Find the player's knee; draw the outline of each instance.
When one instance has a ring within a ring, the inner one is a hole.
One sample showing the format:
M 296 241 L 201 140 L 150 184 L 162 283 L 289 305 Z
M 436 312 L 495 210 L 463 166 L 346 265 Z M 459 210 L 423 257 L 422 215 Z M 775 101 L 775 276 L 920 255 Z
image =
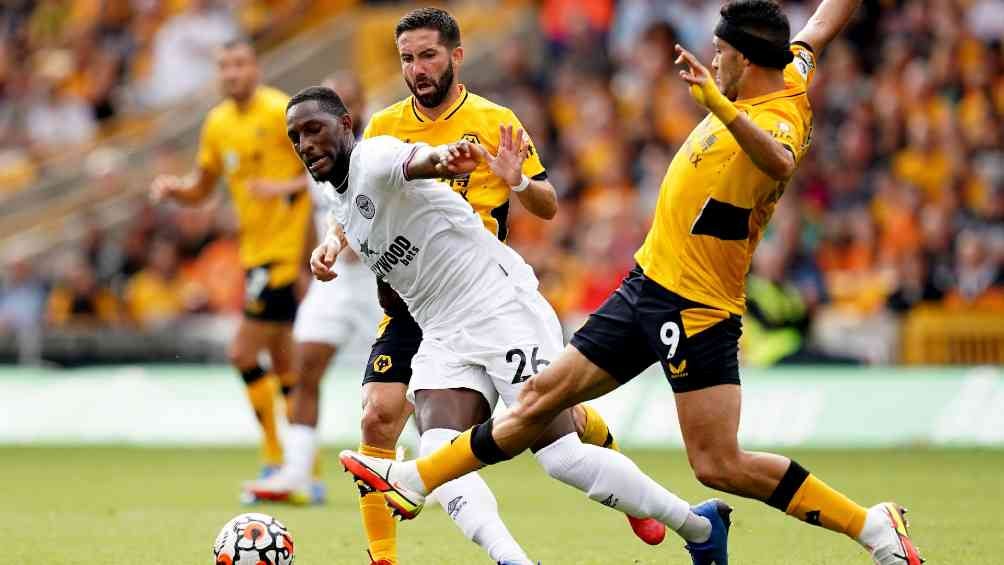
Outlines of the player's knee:
M 316 404 L 317 400 L 319 397 L 319 380 L 301 378 L 294 386 L 294 396 L 300 399 L 307 399 Z
M 705 486 L 719 490 L 729 490 L 731 485 L 735 482 L 735 477 L 738 471 L 737 458 L 724 451 L 708 449 L 688 451 L 688 458 L 696 479 Z
M 229 348 L 227 352 L 227 357 L 230 364 L 239 370 L 243 370 L 255 367 L 257 364 L 257 356 L 243 347 L 236 345 Z
M 256 339 L 248 332 L 242 331 L 238 331 L 238 333 L 230 343 L 227 352 L 228 361 L 236 368 L 240 370 L 252 368 L 258 365 L 258 358 L 259 348 Z
M 401 410 L 393 403 L 382 402 L 378 400 L 368 400 L 364 406 L 361 422 L 363 437 L 368 439 L 368 444 L 374 441 L 391 442 L 396 442 L 398 423 L 401 417 Z

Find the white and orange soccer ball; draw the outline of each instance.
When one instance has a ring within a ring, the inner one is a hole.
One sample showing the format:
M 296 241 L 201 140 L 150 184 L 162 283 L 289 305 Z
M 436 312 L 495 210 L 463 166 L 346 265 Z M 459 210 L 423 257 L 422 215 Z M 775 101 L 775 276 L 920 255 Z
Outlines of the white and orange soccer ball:
M 235 517 L 226 524 L 219 533 L 213 547 L 214 560 L 215 565 L 292 565 L 294 561 L 294 547 L 293 538 L 284 525 L 273 517 L 259 513 L 245 513 Z

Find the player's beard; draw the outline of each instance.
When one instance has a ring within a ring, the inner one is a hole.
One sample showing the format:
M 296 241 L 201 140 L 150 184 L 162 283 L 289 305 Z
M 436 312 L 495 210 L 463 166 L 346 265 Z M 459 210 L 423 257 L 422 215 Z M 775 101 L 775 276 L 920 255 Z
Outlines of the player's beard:
M 315 181 L 320 182 L 329 182 L 338 191 L 346 181 L 349 171 L 350 160 L 352 151 L 351 147 L 346 150 L 336 153 L 333 158 L 333 163 L 331 169 L 321 179 L 311 173 Z
M 435 88 L 433 92 L 423 95 L 419 94 L 414 83 L 406 79 L 407 85 L 415 97 L 424 108 L 436 108 L 445 100 L 448 95 L 454 79 L 454 67 L 451 59 L 441 77 L 434 84 Z

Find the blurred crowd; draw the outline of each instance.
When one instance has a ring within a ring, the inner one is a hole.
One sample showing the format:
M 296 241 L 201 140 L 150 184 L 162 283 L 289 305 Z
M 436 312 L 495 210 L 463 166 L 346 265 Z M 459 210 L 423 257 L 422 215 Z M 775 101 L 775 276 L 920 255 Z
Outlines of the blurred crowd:
M 822 55 L 810 94 L 814 112 L 813 147 L 793 179 L 758 250 L 749 285 L 749 312 L 744 322 L 747 336 L 792 337 L 751 342 L 744 353 L 748 362 L 770 364 L 783 358 L 828 360 L 806 340 L 811 322 L 826 319 L 830 327 L 886 341 L 879 350 L 868 351 L 869 343 L 833 348 L 829 357 L 838 361 L 849 354 L 867 361 L 889 361 L 898 316 L 922 303 L 1004 312 L 1004 60 L 1004 2 L 997 0 L 918 0 L 906 2 L 865 1 L 848 30 Z M 513 39 L 497 55 L 503 70 L 485 94 L 510 103 L 531 132 L 563 197 L 558 217 L 545 225 L 519 216 L 510 236 L 514 245 L 535 264 L 548 296 L 566 319 L 576 321 L 599 305 L 632 265 L 632 255 L 644 236 L 663 175 L 678 146 L 703 116 L 674 72 L 673 45 L 678 42 L 711 62 L 711 33 L 718 18 L 716 2 L 629 0 L 620 1 L 544 1 L 538 24 L 546 55 L 540 66 L 531 66 L 527 41 Z M 814 2 L 783 2 L 796 33 L 814 9 Z
M 138 330 L 162 330 L 197 314 L 237 316 L 241 311 L 244 299 L 244 274 L 239 262 L 236 225 L 233 211 L 218 197 L 208 206 L 193 208 L 140 206 L 140 212 L 122 229 L 106 231 L 94 225 L 87 226 L 79 248 L 58 253 L 52 257 L 53 268 L 16 258 L 5 265 L 5 283 L 0 294 L 0 333 L 25 331 L 43 325 L 51 328 L 92 330 L 101 327 L 134 328 Z
M 47 170 L 72 157 L 130 123 L 125 117 L 137 119 L 182 100 L 211 84 L 215 69 L 213 54 L 215 47 L 241 34 L 265 42 L 284 31 L 311 4 L 311 0 L 7 0 L 0 5 L 0 194 L 25 188 L 43 176 Z
M 922 303 L 1004 313 L 1004 129 L 1004 2 L 997 0 L 866 0 L 851 27 L 821 56 L 810 95 L 814 111 L 813 146 L 780 202 L 750 273 L 743 359 L 753 365 L 790 361 L 891 361 L 897 318 Z M 674 72 L 673 45 L 679 41 L 709 63 L 717 3 L 698 0 L 543 0 L 531 35 L 505 39 L 493 52 L 498 71 L 468 83 L 471 90 L 512 107 L 532 135 L 560 197 L 559 215 L 545 223 L 514 207 L 509 241 L 535 266 L 544 292 L 568 326 L 575 327 L 618 286 L 647 230 L 662 178 L 677 148 L 703 116 Z M 177 18 L 207 18 L 220 42 L 240 28 L 233 6 L 207 0 L 128 2 L 126 12 L 87 11 L 85 5 L 117 2 L 46 0 L 8 11 L 0 51 L 0 127 L 4 131 L 0 162 L 12 151 L 35 151 L 46 144 L 91 139 L 100 120 L 117 114 L 124 99 L 153 107 L 166 101 L 145 94 L 166 64 L 212 75 L 212 60 L 193 42 L 191 50 L 173 48 L 161 58 L 188 57 L 191 61 L 160 61 L 156 49 Z M 61 263 L 68 266 L 49 282 L 24 262 L 6 266 L 0 301 L 0 330 L 43 322 L 48 325 L 111 324 L 157 327 L 194 313 L 232 314 L 240 311 L 242 292 L 232 215 L 222 199 L 205 209 L 147 208 L 118 233 L 89 232 L 81 251 Z M 795 32 L 800 29 L 815 5 L 811 2 L 784 2 Z M 191 163 L 166 147 L 160 169 L 181 172 Z M 859 345 L 827 347 L 827 331 L 809 334 L 819 324 Z M 10 65 L 29 65 L 33 73 L 10 73 Z M 33 115 L 54 125 L 29 127 Z

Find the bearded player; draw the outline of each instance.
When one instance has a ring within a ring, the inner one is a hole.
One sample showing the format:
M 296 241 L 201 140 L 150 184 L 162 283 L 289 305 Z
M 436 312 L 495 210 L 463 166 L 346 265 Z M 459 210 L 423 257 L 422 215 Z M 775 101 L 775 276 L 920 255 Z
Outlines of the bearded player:
M 612 391 L 658 361 L 673 389 L 684 442 L 694 474 L 705 486 L 761 501 L 808 523 L 847 535 L 864 547 L 878 565 L 919 565 L 922 561 L 908 534 L 903 509 L 892 502 L 863 508 L 786 456 L 744 451 L 737 442 L 741 395 L 737 356 L 744 301 L 744 281 L 754 250 L 787 183 L 810 144 L 812 121 L 807 89 L 813 77 L 817 56 L 839 32 L 857 9 L 857 0 L 824 0 L 791 44 L 788 20 L 777 4 L 768 0 L 735 0 L 724 5 L 715 33 L 714 77 L 692 54 L 677 46 L 682 77 L 696 101 L 710 111 L 675 155 L 664 179 L 651 230 L 635 257 L 638 265 L 577 333 L 564 353 L 523 388 L 518 403 L 509 414 L 474 427 L 434 454 L 406 463 L 393 463 L 347 451 L 341 456 L 344 465 L 372 488 L 384 492 L 389 504 L 404 506 L 403 516 L 418 514 L 426 492 L 482 466 L 508 460 L 531 445 L 567 407 Z M 692 553 L 695 564 L 728 564 L 723 545 Z

